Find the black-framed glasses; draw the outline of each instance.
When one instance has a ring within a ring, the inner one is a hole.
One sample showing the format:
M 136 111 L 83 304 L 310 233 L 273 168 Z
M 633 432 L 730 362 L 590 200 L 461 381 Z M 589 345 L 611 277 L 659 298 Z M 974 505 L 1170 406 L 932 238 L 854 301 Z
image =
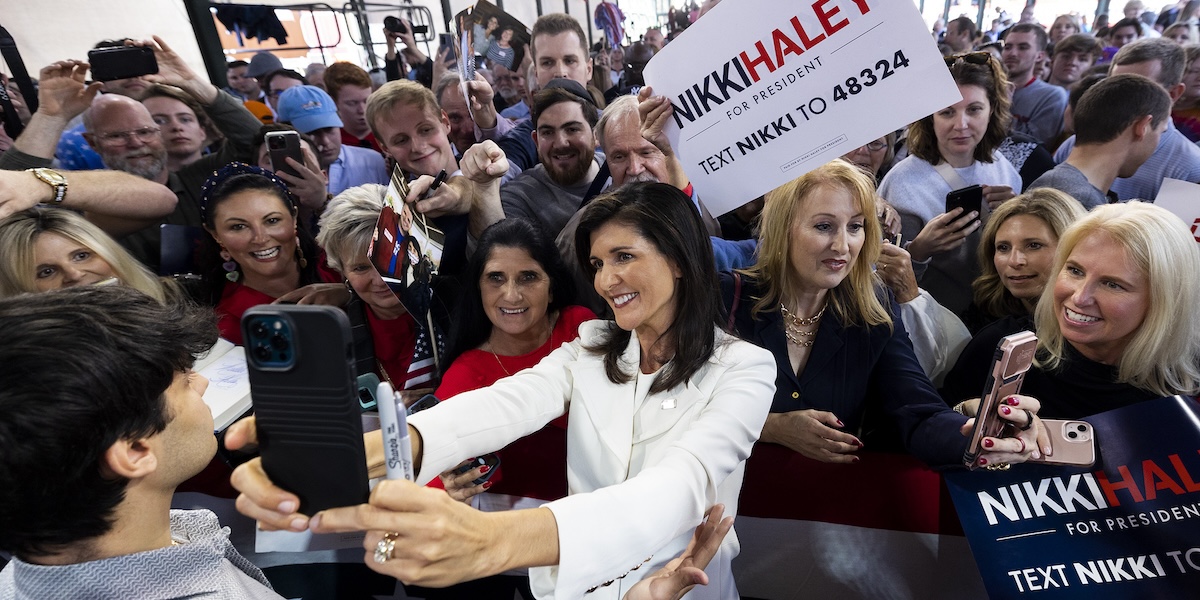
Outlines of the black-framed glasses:
M 992 56 L 990 52 L 986 51 L 976 51 L 974 52 L 945 56 L 944 60 L 947 67 L 951 67 L 961 61 L 971 64 L 980 65 L 987 65 Z

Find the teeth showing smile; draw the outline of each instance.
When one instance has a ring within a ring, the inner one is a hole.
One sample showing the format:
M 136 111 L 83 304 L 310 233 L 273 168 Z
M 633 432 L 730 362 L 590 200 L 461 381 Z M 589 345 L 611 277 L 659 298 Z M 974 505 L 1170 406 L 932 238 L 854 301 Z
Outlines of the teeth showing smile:
M 628 293 L 613 298 L 613 302 L 615 307 L 619 308 L 628 303 L 638 295 L 637 293 Z
M 267 260 L 276 257 L 279 253 L 281 247 L 277 246 L 270 249 L 249 253 L 255 258 L 261 260 Z
M 1064 307 L 1067 318 L 1073 321 L 1084 323 L 1089 323 L 1101 320 L 1098 317 L 1094 317 L 1075 312 L 1068 308 Z
M 500 306 L 499 310 L 501 314 L 510 315 L 521 314 L 527 311 L 529 308 L 515 309 L 507 309 Z

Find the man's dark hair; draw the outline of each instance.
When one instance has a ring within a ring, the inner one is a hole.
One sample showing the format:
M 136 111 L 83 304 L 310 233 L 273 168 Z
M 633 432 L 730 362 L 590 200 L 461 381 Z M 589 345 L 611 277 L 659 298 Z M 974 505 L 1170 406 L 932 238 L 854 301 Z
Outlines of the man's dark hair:
M 1143 76 L 1135 74 L 1121 74 L 1107 77 L 1090 88 L 1079 101 L 1073 112 L 1073 120 L 1075 128 L 1077 145 L 1106 143 L 1120 136 L 1129 126 L 1147 115 L 1151 115 L 1151 126 L 1157 128 L 1169 116 L 1172 102 L 1169 95 L 1159 84 Z
M 241 67 L 248 67 L 249 63 L 244 60 L 236 60 L 230 61 L 227 65 L 227 69 L 231 69 Z
M 1048 43 L 1048 36 L 1046 31 L 1041 25 L 1033 23 L 1018 23 L 1009 30 L 1009 35 L 1016 33 L 1034 33 L 1036 40 L 1034 46 L 1040 50 L 1044 50 Z
M 1103 50 L 1102 46 L 1096 38 L 1088 34 L 1072 34 L 1058 42 L 1053 48 L 1053 55 L 1056 56 L 1064 52 L 1073 52 L 1091 55 L 1093 62 L 1102 54 Z
M 1109 35 L 1115 34 L 1118 29 L 1129 27 L 1136 28 L 1138 38 L 1142 38 L 1145 34 L 1145 25 L 1138 19 L 1123 18 L 1110 26 Z
M 1181 83 L 1186 66 L 1186 53 L 1181 45 L 1169 39 L 1159 37 L 1138 40 L 1122 47 L 1113 58 L 1111 66 L 1121 66 L 1144 63 L 1159 60 L 1161 68 L 1157 81 L 1163 88 L 1169 90 Z
M 551 87 L 550 84 L 545 88 L 535 93 L 531 110 L 531 118 L 536 130 L 537 125 L 542 113 L 554 105 L 564 102 L 571 102 L 579 105 L 589 128 L 594 128 L 598 120 L 597 108 L 594 103 L 586 99 L 584 88 L 572 80 L 554 80 L 553 84 L 559 84 L 568 82 L 573 83 L 578 90 L 570 89 L 566 87 Z
M 5 448 L 0 463 L 0 548 L 23 558 L 51 554 L 74 543 L 103 535 L 111 529 L 116 507 L 123 501 L 128 480 L 106 473 L 102 466 L 103 455 L 115 442 L 149 436 L 162 431 L 172 419 L 164 394 L 177 374 L 191 367 L 195 354 L 207 350 L 218 337 L 213 313 L 187 303 L 164 305 L 131 288 L 117 285 L 76 287 L 42 294 L 25 294 L 0 301 L 0 330 L 5 333 L 0 349 L 0 447 Z
M 978 33 L 974 22 L 969 17 L 963 16 L 958 17 L 958 18 L 951 20 L 949 24 L 955 24 L 957 33 L 958 32 L 968 31 L 968 39 L 974 40 Z
M 552 36 L 567 32 L 575 32 L 580 42 L 581 56 L 585 60 L 588 55 L 587 42 L 587 37 L 578 21 L 573 17 L 564 13 L 552 13 L 543 15 L 536 20 L 530 35 L 532 51 L 535 58 L 537 54 L 536 43 L 536 38 L 541 35 L 548 35 Z
M 1098 73 L 1083 76 L 1070 90 L 1068 97 L 1068 105 L 1071 109 L 1073 113 L 1083 95 L 1092 87 L 1107 77 L 1107 73 Z
M 303 85 L 309 85 L 308 79 L 293 69 L 278 69 L 265 75 L 261 86 L 268 94 L 271 81 L 277 77 L 284 77 L 298 81 Z

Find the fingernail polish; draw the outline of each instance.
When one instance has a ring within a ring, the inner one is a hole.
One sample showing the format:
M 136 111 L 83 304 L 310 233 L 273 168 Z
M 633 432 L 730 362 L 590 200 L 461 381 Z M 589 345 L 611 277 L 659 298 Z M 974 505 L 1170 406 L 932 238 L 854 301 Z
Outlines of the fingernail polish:
M 838 427 L 844 427 L 844 425 L 842 421 L 838 420 L 836 422 Z
M 860 462 L 860 458 L 856 456 L 855 458 L 854 456 L 852 462 L 855 463 Z
M 1019 404 L 1019 399 L 1014 396 L 1010 396 L 1010 397 L 1006 399 L 1005 403 L 1011 406 L 1018 406 Z
M 864 444 L 859 440 L 855 440 L 856 445 L 860 448 L 864 447 Z
M 1000 410 L 1002 414 L 1007 415 L 1011 414 L 1012 410 L 1009 406 L 1001 406 Z
M 493 484 L 490 480 L 482 484 L 483 489 L 489 489 Z
M 978 464 L 982 466 L 988 464 L 988 462 L 986 458 L 980 457 L 978 460 Z
M 990 439 L 986 438 L 982 440 L 982 445 L 987 448 L 992 448 L 994 445 L 994 441 Z
M 480 474 L 485 474 L 489 472 L 490 471 L 490 467 L 486 465 L 483 466 L 479 468 Z

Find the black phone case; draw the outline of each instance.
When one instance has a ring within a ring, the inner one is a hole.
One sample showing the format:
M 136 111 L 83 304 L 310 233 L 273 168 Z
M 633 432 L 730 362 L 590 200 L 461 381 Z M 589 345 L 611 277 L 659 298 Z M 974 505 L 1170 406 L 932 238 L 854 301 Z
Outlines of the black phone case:
M 264 369 L 248 348 L 247 354 L 253 406 L 255 411 L 263 467 L 272 482 L 300 497 L 300 512 L 309 516 L 328 508 L 366 503 L 369 492 L 350 326 L 345 314 L 334 307 L 303 305 L 265 305 L 252 308 L 245 313 L 242 322 L 244 340 L 252 340 L 249 325 L 254 315 L 282 316 L 291 325 L 295 360 L 294 366 L 286 370 Z
M 299 135 L 289 135 L 297 132 L 270 132 L 264 140 L 268 147 L 268 154 L 274 171 L 282 171 L 297 178 L 302 177 L 298 171 L 286 162 L 285 158 L 290 157 L 302 164 L 304 163 Z M 272 147 L 271 142 L 275 139 L 283 139 L 285 144 L 282 148 Z M 273 133 L 283 133 L 286 135 L 270 135 Z
M 96 81 L 110 81 L 157 73 L 159 68 L 152 48 L 144 46 L 126 46 L 122 47 L 105 48 L 89 51 L 88 58 L 92 79 Z
M 981 211 L 983 196 L 983 188 L 979 184 L 952 191 L 946 195 L 946 213 L 956 208 L 960 207 L 964 209 L 963 213 L 960 217 L 972 211 Z

